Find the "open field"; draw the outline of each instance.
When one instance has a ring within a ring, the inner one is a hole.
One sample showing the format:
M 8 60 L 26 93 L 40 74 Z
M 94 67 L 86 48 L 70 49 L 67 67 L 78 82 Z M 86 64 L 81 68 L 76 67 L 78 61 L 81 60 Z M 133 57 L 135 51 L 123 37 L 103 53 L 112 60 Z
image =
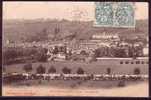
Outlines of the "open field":
M 39 63 L 41 62 L 34 63 L 32 64 L 33 68 L 32 72 L 30 73 L 36 73 L 36 68 L 41 64 L 46 68 L 46 72 L 47 74 L 48 70 L 51 66 L 52 65 L 56 68 L 57 72 L 58 73 L 62 73 L 62 68 L 67 67 L 71 69 L 71 73 L 76 73 L 76 72 L 79 67 L 83 68 L 86 73 L 93 74 L 105 74 L 106 72 L 106 68 L 111 68 L 111 74 L 133 74 L 133 72 L 136 67 L 140 69 L 141 72 L 139 73 L 144 74 L 148 74 L 148 68 L 149 68 L 147 64 L 145 65 L 129 65 L 131 66 L 124 64 L 126 65 L 117 65 L 111 62 L 109 62 L 106 64 L 105 64 L 100 61 L 89 63 L 83 62 L 79 62 L 73 61 L 75 62 L 69 61 L 62 61 L 60 62 L 53 62 Z M 8 73 L 15 72 L 22 73 L 24 72 L 23 67 L 26 64 L 12 64 L 14 65 L 3 66 L 6 68 L 6 72 Z
M 118 87 L 119 81 L 102 81 L 84 80 L 86 81 L 80 80 L 42 80 L 40 84 L 38 80 L 27 80 L 29 81 L 25 81 L 14 83 L 7 85 L 8 84 L 3 85 L 3 96 L 119 96 L 123 97 L 124 96 L 137 97 L 148 96 L 148 81 L 125 81 L 125 87 Z M 141 74 L 148 74 L 148 66 L 147 64 L 144 66 L 140 65 L 142 64 L 134 66 L 123 65 L 121 66 L 114 63 L 111 63 L 105 64 L 100 61 L 90 63 L 82 62 L 63 61 L 61 62 L 50 62 L 42 63 L 38 62 L 32 64 L 33 69 L 31 73 L 36 73 L 36 69 L 41 63 L 46 69 L 46 74 L 48 71 L 52 64 L 56 69 L 58 73 L 62 73 L 62 68 L 66 67 L 70 68 L 72 73 L 76 73 L 76 72 L 79 67 L 83 68 L 86 73 L 99 74 L 103 74 L 107 73 L 106 68 L 110 67 L 111 69 L 111 74 L 133 74 L 133 72 L 136 67 L 141 69 Z M 14 65 L 3 66 L 6 68 L 6 72 L 12 73 L 13 72 L 22 73 L 24 72 L 23 68 L 24 64 L 12 64 Z
M 67 86 L 77 83 L 75 81 L 69 82 L 70 81 L 63 82 L 63 81 L 59 83 L 59 81 L 54 81 L 49 83 L 51 83 L 51 85 L 43 85 L 25 86 L 3 86 L 3 96 L 114 96 L 126 97 L 124 96 L 132 97 L 147 97 L 148 95 L 148 81 L 141 82 L 137 83 L 133 82 L 128 83 L 127 81 L 127 85 L 124 87 L 118 87 L 102 88 L 98 88 L 98 86 L 101 86 L 106 84 L 111 85 L 111 84 L 111 82 L 91 82 L 93 81 L 85 82 L 81 83 L 81 85 L 77 87 L 73 88 L 71 88 L 56 86 L 56 87 L 52 85 L 52 83 L 55 84 L 58 82 L 58 85 L 64 85 L 61 83 L 65 83 L 63 84 Z M 116 82 L 113 84 L 112 85 L 116 85 L 118 83 Z

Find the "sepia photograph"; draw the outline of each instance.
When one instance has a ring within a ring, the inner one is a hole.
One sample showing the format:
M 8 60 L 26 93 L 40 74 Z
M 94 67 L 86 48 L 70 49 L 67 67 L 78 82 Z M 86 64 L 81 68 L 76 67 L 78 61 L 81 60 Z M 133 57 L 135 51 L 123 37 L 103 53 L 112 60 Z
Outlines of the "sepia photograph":
M 69 1 L 44 1 L 31 2 L 27 1 L 3 1 L 3 5 L 2 42 L 2 96 L 71 96 L 103 97 L 149 97 L 149 24 L 149 4 L 146 2 L 91 2 Z

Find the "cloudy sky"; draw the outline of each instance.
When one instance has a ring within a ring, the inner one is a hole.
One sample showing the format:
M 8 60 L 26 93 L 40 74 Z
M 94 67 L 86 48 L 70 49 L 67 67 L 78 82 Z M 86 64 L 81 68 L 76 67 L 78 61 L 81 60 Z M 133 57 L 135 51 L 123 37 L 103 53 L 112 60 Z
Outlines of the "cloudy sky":
M 58 2 L 12 2 L 8 1 L 10 2 L 3 2 L 3 19 L 28 19 L 45 18 L 58 19 L 79 20 L 93 20 L 94 18 L 94 2 Z M 148 3 L 142 2 L 139 2 L 135 3 L 135 15 L 136 19 L 147 19 L 148 17 Z

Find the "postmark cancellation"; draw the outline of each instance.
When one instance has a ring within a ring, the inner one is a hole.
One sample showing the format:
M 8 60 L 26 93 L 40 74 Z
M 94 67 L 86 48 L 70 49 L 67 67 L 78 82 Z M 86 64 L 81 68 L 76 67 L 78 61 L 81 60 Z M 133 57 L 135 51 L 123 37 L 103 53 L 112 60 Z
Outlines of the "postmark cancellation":
M 95 2 L 95 26 L 102 26 L 100 27 L 104 26 L 117 27 L 134 27 L 135 25 L 135 11 L 134 7 L 135 9 L 135 4 L 131 2 L 117 2 L 119 3 L 115 2 Z

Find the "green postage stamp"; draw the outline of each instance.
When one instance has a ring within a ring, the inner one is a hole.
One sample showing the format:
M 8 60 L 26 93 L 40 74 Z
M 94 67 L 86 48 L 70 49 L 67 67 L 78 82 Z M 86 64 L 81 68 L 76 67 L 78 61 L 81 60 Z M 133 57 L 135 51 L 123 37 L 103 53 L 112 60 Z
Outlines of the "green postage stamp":
M 106 27 L 104 26 L 115 27 L 135 27 L 135 4 L 131 2 L 95 2 L 95 26 Z

